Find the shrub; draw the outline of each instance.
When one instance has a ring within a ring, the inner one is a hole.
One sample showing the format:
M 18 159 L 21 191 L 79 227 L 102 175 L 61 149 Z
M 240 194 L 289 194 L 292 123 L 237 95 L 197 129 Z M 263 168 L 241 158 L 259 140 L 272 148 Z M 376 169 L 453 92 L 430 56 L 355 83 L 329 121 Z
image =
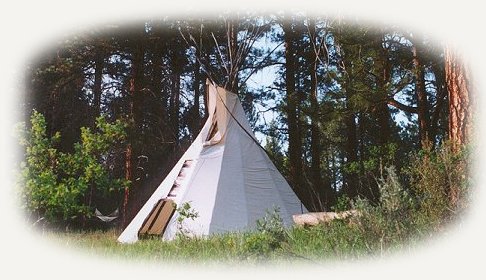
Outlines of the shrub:
M 352 205 L 352 200 L 345 194 L 341 194 L 337 199 L 335 205 L 331 207 L 332 210 L 336 212 L 345 211 L 350 209 Z
M 386 168 L 386 176 L 377 180 L 380 192 L 380 199 L 378 205 L 372 206 L 368 201 L 358 199 L 353 206 L 360 211 L 361 215 L 358 219 L 360 229 L 366 237 L 367 243 L 373 245 L 379 245 L 380 250 L 395 245 L 401 245 L 405 242 L 439 231 L 452 219 L 468 206 L 467 193 L 469 182 L 467 171 L 467 152 L 463 151 L 453 153 L 448 144 L 444 144 L 436 150 L 424 150 L 413 156 L 406 171 L 403 175 L 405 179 L 403 183 L 393 167 Z
M 20 144 L 25 147 L 25 158 L 21 165 L 20 179 L 21 191 L 21 204 L 26 210 L 37 219 L 45 219 L 51 223 L 68 223 L 77 219 L 90 217 L 94 211 L 91 199 L 95 191 L 107 195 L 117 190 L 128 187 L 129 182 L 123 179 L 112 178 L 103 162 L 113 145 L 125 139 L 124 125 L 119 120 L 110 125 L 102 116 L 96 120 L 96 132 L 92 132 L 89 128 L 81 128 L 81 142 L 74 144 L 74 153 L 65 153 L 58 151 L 55 147 L 61 137 L 60 133 L 56 133 L 53 137 L 48 137 L 46 131 L 46 121 L 42 114 L 34 111 L 31 117 L 31 126 L 28 130 L 22 123 L 20 131 Z
M 282 243 L 286 241 L 288 235 L 284 227 L 282 219 L 279 214 L 279 208 L 275 208 L 271 211 L 267 210 L 265 216 L 255 222 L 257 231 L 246 235 L 244 239 L 244 244 L 243 249 L 245 253 L 252 255 L 256 255 L 260 257 L 265 256 L 282 247 Z
M 367 243 L 369 247 L 374 247 L 381 250 L 385 247 L 406 241 L 413 227 L 412 226 L 415 210 L 413 198 L 400 182 L 393 166 L 385 169 L 385 177 L 378 179 L 378 185 L 381 195 L 378 205 L 374 206 L 370 204 L 367 200 L 358 199 L 355 203 L 355 207 L 361 213 L 357 220 L 361 231 L 366 237 Z
M 419 207 L 418 212 L 420 216 L 420 223 L 427 227 L 438 228 L 449 221 L 460 212 L 466 208 L 468 204 L 467 192 L 470 184 L 470 178 L 467 172 L 468 158 L 468 150 L 466 149 L 456 152 L 451 149 L 451 145 L 446 143 L 436 150 L 427 149 L 412 157 L 410 167 L 407 172 L 410 178 L 410 186 L 415 195 Z
M 178 228 L 177 236 L 181 238 L 188 237 L 190 236 L 191 232 L 183 227 L 183 223 L 186 219 L 190 219 L 193 220 L 199 217 L 199 213 L 194 209 L 192 207 L 189 202 L 185 202 L 176 208 L 176 212 L 178 213 L 177 222 L 177 230 Z

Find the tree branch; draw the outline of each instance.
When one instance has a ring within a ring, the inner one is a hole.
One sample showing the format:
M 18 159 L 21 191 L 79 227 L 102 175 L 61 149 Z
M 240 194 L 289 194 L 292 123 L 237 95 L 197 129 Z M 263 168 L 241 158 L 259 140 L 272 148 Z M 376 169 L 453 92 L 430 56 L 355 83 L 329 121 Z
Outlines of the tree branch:
M 406 112 L 411 113 L 418 113 L 418 108 L 416 107 L 406 105 L 392 98 L 388 98 L 390 99 L 387 99 L 387 104 L 399 109 Z

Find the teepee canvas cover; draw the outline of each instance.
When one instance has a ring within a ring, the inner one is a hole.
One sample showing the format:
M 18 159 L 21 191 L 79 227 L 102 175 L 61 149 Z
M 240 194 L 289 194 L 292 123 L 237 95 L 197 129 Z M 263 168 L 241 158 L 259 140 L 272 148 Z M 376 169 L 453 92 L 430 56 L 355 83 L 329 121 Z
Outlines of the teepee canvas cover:
M 193 209 L 198 213 L 198 217 L 193 220 L 185 218 L 182 224 L 184 231 L 199 236 L 229 231 L 237 231 L 255 228 L 257 220 L 265 216 L 267 209 L 271 211 L 275 207 L 281 209 L 279 213 L 285 225 L 292 225 L 292 215 L 306 210 L 286 181 L 276 168 L 262 148 L 257 144 L 241 104 L 236 94 L 227 91 L 223 88 L 208 83 L 208 108 L 209 116 L 199 135 L 149 199 L 119 237 L 118 241 L 126 243 L 136 242 L 140 235 L 152 232 L 163 234 L 163 238 L 167 240 L 173 239 L 178 230 L 177 221 L 178 213 L 174 209 L 164 205 L 180 205 L 188 201 Z

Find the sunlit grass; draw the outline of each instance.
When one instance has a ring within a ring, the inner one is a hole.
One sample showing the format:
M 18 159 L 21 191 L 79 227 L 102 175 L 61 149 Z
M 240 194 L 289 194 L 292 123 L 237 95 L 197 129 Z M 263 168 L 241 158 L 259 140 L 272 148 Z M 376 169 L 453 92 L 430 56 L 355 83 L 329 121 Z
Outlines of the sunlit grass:
M 132 260 L 172 262 L 209 263 L 250 263 L 254 264 L 273 263 L 292 261 L 315 263 L 333 260 L 356 260 L 394 252 L 398 249 L 413 249 L 413 243 L 396 243 L 381 244 L 354 225 L 342 222 L 334 222 L 330 224 L 307 228 L 295 227 L 285 231 L 285 237 L 273 247 L 268 245 L 272 238 L 271 233 L 252 232 L 240 233 L 230 233 L 214 235 L 204 238 L 189 238 L 181 237 L 171 241 L 164 241 L 158 238 L 144 239 L 132 244 L 122 244 L 116 241 L 118 233 L 114 230 L 103 232 L 99 231 L 89 232 L 55 233 L 51 232 L 45 235 L 64 246 L 102 256 Z

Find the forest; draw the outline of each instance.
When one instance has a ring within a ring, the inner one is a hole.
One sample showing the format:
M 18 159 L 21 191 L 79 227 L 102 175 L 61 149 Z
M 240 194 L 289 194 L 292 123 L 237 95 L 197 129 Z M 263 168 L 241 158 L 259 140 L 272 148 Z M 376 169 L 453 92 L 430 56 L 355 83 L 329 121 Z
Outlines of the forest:
M 238 95 L 259 141 L 309 211 L 326 211 L 348 209 L 363 199 L 372 207 L 384 207 L 387 193 L 382 187 L 395 180 L 414 201 L 414 209 L 438 217 L 439 225 L 463 206 L 468 187 L 467 154 L 471 145 L 473 119 L 471 74 L 458 52 L 425 34 L 392 26 L 380 26 L 357 20 L 277 13 L 264 15 L 254 14 L 222 15 L 212 18 L 182 18 L 168 17 L 127 24 L 112 24 L 61 38 L 54 48 L 45 51 L 33 59 L 25 70 L 27 89 L 20 105 L 24 120 L 19 141 L 25 154 L 21 169 L 22 202 L 31 223 L 46 222 L 51 226 L 87 229 L 101 227 L 92 221 L 96 209 L 107 214 L 119 208 L 121 217 L 117 225 L 120 230 L 129 222 L 194 139 L 207 117 L 205 84 L 208 79 Z

